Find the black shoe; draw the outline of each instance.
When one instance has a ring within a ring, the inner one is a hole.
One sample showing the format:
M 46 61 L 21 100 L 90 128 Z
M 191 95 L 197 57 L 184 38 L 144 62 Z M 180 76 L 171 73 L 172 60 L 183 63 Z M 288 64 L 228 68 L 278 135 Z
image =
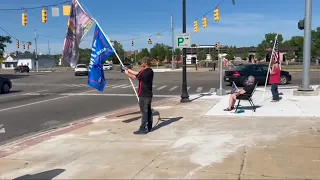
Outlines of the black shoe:
M 149 132 L 146 130 L 139 129 L 138 131 L 133 132 L 134 134 L 139 135 L 147 134 Z

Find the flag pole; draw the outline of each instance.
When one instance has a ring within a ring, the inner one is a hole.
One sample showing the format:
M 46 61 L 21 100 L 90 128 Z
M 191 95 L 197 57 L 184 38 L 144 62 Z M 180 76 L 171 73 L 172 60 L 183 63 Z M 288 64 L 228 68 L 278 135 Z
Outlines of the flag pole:
M 278 36 L 278 32 L 277 35 L 276 35 L 272 51 L 272 54 L 271 55 L 269 64 L 266 78 L 265 83 L 263 95 L 262 101 L 264 101 L 265 94 L 268 78 L 269 76 L 271 63 L 274 55 L 273 51 L 274 51 L 276 43 Z
M 103 30 L 97 21 L 97 20 L 91 17 L 94 21 L 96 24 L 100 29 L 108 42 L 111 46 L 111 47 L 114 52 L 114 53 L 118 59 L 122 66 L 123 68 L 124 66 L 119 56 L 114 48 L 111 43 L 111 42 L 104 32 Z M 139 98 L 137 94 L 136 89 L 134 87 L 132 80 L 128 77 L 129 80 L 132 86 L 138 101 L 139 103 Z M 81 9 L 85 12 L 86 12 L 83 8 L 81 4 L 80 4 L 78 0 L 75 0 L 78 4 Z

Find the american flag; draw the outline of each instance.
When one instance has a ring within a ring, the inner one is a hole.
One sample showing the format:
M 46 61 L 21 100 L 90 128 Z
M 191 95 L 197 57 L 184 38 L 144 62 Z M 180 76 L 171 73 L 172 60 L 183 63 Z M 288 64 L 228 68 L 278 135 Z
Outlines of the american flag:
M 272 54 L 272 61 L 275 62 L 280 62 L 280 58 L 279 47 L 278 40 L 276 39 L 274 48 Z

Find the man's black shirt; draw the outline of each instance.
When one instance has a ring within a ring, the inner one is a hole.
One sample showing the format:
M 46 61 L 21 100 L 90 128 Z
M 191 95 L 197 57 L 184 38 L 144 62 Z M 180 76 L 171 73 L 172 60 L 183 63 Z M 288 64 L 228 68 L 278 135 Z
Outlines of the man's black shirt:
M 140 71 L 136 76 L 136 77 L 139 81 L 138 96 L 141 97 L 152 97 L 153 95 L 152 89 L 153 83 L 154 72 L 153 71 L 151 68 L 147 68 L 145 69 Z
M 255 87 L 255 84 L 251 84 L 253 85 L 247 85 L 242 89 L 246 92 L 244 93 L 248 95 L 252 94 L 253 91 Z

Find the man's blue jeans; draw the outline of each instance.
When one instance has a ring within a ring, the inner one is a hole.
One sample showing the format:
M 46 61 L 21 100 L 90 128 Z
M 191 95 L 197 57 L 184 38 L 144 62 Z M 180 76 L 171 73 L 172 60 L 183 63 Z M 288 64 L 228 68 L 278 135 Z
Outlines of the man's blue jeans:
M 152 97 L 139 97 L 139 103 L 141 115 L 142 122 L 141 123 L 140 130 L 145 130 L 146 128 L 150 131 L 151 131 L 153 122 L 152 111 L 151 107 Z
M 275 101 L 279 101 L 280 97 L 279 99 L 278 85 L 279 84 L 272 84 L 271 86 L 271 90 L 274 102 Z

